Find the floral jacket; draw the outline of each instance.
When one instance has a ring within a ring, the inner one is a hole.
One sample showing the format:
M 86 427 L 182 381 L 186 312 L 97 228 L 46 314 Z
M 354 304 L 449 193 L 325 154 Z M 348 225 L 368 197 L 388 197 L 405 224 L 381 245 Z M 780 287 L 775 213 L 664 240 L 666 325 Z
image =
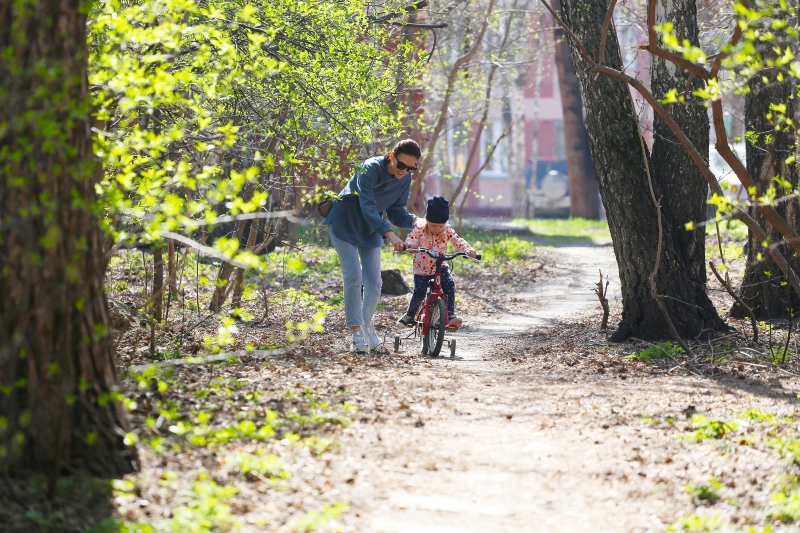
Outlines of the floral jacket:
M 412 248 L 425 248 L 429 250 L 435 250 L 441 253 L 446 253 L 448 243 L 452 243 L 460 252 L 468 252 L 472 250 L 471 245 L 465 240 L 457 234 L 450 224 L 446 224 L 445 229 L 440 235 L 433 235 L 425 232 L 425 226 L 416 226 L 408 236 L 405 241 L 406 246 Z M 435 275 L 435 261 L 427 254 L 420 252 L 413 255 L 413 274 L 417 275 L 430 276 Z

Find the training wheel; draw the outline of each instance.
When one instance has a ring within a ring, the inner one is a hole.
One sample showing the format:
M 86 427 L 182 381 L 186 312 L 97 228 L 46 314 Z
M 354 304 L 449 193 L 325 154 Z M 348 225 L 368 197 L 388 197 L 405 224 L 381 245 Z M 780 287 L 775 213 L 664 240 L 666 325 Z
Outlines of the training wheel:
M 395 353 L 399 353 L 401 341 L 400 339 L 400 335 L 396 334 L 394 338 L 394 351 Z
M 450 339 L 449 341 L 450 353 L 450 357 L 453 358 L 455 357 L 456 347 L 456 339 Z

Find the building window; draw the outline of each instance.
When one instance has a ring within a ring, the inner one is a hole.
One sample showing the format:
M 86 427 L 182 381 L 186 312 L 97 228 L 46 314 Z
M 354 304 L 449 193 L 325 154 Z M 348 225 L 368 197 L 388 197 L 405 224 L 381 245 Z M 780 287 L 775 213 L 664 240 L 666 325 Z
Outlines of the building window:
M 481 136 L 481 161 L 485 162 L 494 144 L 502 134 L 503 130 L 503 125 L 502 121 L 487 121 Z M 494 151 L 489 162 L 485 167 L 484 172 L 498 174 L 503 174 L 507 173 L 507 154 L 506 147 L 507 139 L 503 139 Z
M 565 159 L 566 157 L 565 139 L 564 124 L 562 120 L 557 120 L 553 122 L 553 156 L 557 159 Z

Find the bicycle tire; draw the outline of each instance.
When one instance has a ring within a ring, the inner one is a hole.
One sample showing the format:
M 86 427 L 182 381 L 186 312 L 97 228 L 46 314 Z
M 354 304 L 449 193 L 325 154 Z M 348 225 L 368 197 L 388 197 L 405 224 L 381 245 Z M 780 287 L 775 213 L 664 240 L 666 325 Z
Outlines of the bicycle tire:
M 437 299 L 432 305 L 430 312 L 430 318 L 423 345 L 423 355 L 427 350 L 427 354 L 431 357 L 437 357 L 441 350 L 443 344 L 446 325 L 445 320 L 446 313 L 445 308 L 445 302 L 441 299 Z

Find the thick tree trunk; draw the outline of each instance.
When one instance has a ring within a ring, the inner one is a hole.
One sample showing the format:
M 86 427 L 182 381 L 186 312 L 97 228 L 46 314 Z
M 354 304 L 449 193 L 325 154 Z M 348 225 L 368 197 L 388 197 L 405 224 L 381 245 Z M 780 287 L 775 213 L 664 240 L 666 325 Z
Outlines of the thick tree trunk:
M 800 118 L 800 105 L 797 98 L 791 98 L 796 82 L 788 80 L 775 82 L 774 72 L 766 74 L 772 81 L 766 85 L 760 78 L 752 80 L 745 102 L 745 117 L 746 131 L 757 132 L 757 142 L 746 144 L 746 163 L 748 172 L 757 182 L 759 196 L 763 195 L 771 185 L 777 188 L 779 197 L 789 193 L 774 182 L 773 178 L 777 176 L 790 182 L 795 189 L 800 185 L 796 164 L 786 164 L 786 159 L 796 152 L 797 135 L 792 128 L 776 129 L 774 123 L 767 118 L 772 103 L 782 103 L 787 105 L 787 116 Z M 763 243 L 750 232 L 748 239 L 747 265 L 740 293 L 743 301 L 750 307 L 758 319 L 770 319 L 788 316 L 788 309 L 800 310 L 800 299 L 784 285 L 785 280 L 780 270 L 766 252 Z M 775 205 L 775 209 L 793 228 L 800 228 L 800 206 L 795 199 Z M 751 213 L 767 234 L 769 244 L 774 245 L 782 241 L 780 233 L 767 223 L 755 208 L 751 208 Z M 778 246 L 795 272 L 800 272 L 800 259 L 786 243 Z M 742 317 L 746 312 L 735 304 L 731 311 L 732 316 Z
M 640 144 L 640 131 L 627 86 L 592 71 L 583 60 L 573 43 L 569 42 L 587 113 L 587 130 L 601 197 L 606 209 L 620 274 L 623 309 L 622 321 L 611 340 L 620 341 L 633 336 L 645 339 L 663 339 L 671 336 L 662 314 L 649 292 L 648 278 L 656 262 L 656 245 L 659 235 L 656 209 L 652 200 Z M 660 269 L 656 277 L 658 292 L 665 296 L 664 303 L 680 335 L 686 338 L 698 337 L 712 330 L 726 330 L 727 326 L 721 321 L 702 288 L 704 282 L 692 268 L 694 257 L 685 257 L 678 232 L 686 231 L 672 217 L 671 198 L 658 180 L 654 179 L 653 186 L 656 198 L 663 198 L 663 246 Z M 597 57 L 607 7 L 604 0 L 562 0 L 562 15 L 592 57 Z M 619 47 L 615 34 L 611 30 L 607 43 L 606 58 L 610 67 L 622 70 Z M 701 196 L 694 201 L 704 205 L 705 197 Z
M 705 233 L 702 229 L 691 231 L 684 230 L 687 223 L 696 224 L 706 219 L 708 188 L 706 180 L 685 149 L 663 121 L 656 114 L 653 122 L 654 140 L 652 151 L 653 178 L 658 184 L 664 195 L 663 212 L 673 223 L 675 244 L 684 258 L 691 282 L 685 289 L 694 294 L 691 301 L 706 299 L 706 286 Z M 657 100 L 662 100 L 670 89 L 676 89 L 685 96 L 685 104 L 677 103 L 667 107 L 667 111 L 684 132 L 703 158 L 708 162 L 709 132 L 710 127 L 707 109 L 699 98 L 692 96 L 692 91 L 702 87 L 702 82 L 695 77 L 690 84 L 690 72 L 656 56 L 651 56 L 651 91 Z M 675 34 L 680 41 L 686 40 L 699 47 L 697 16 L 695 0 L 658 0 L 656 8 L 656 23 L 673 22 Z
M 0 131 L 0 294 L 0 454 L 0 470 L 31 470 L 55 475 L 64 468 L 97 476 L 119 476 L 132 470 L 136 462 L 135 451 L 122 441 L 129 428 L 124 406 L 108 398 L 118 385 L 103 282 L 105 269 L 103 238 L 94 210 L 95 186 L 101 175 L 93 158 L 87 92 L 86 15 L 90 6 L 82 0 L 33 0 L 26 2 L 0 1 L 0 49 L 5 50 L 0 65 Z
M 568 41 L 562 28 L 556 24 L 554 33 L 555 41 L 555 61 L 557 68 L 562 105 L 568 179 L 570 195 L 570 216 L 591 219 L 599 219 L 600 215 L 597 181 L 591 156 L 585 122 L 579 84 L 570 54 Z M 560 0 L 554 0 L 554 9 L 560 9 Z
M 759 197 L 771 187 L 776 187 L 778 198 L 791 192 L 781 187 L 773 181 L 776 176 L 790 182 L 795 191 L 800 183 L 797 163 L 787 164 L 786 159 L 796 154 L 799 148 L 796 128 L 800 121 L 800 103 L 795 95 L 796 81 L 791 78 L 777 82 L 775 69 L 763 69 L 749 83 L 749 90 L 745 99 L 745 131 L 755 133 L 748 138 L 746 146 L 746 164 L 748 172 L 755 180 Z M 749 231 L 747 265 L 740 293 L 742 299 L 759 319 L 771 319 L 789 316 L 789 308 L 796 311 L 800 306 L 800 298 L 785 286 L 785 278 L 764 247 L 764 242 Z M 751 208 L 751 214 L 766 232 L 769 245 L 777 246 L 795 272 L 800 272 L 800 259 L 787 243 L 778 245 L 783 239 L 780 233 L 764 220 L 756 208 Z M 800 228 L 800 207 L 796 199 L 779 203 L 774 206 L 777 212 L 795 229 Z M 776 128 L 771 104 L 783 104 L 787 105 L 786 116 L 794 121 L 795 126 Z M 774 44 L 784 44 L 787 34 L 778 30 L 776 37 L 779 43 L 772 43 L 768 41 L 756 43 L 765 59 L 776 59 Z M 747 312 L 735 304 L 731 310 L 731 316 L 743 317 Z M 753 23 L 771 30 L 771 18 Z M 791 42 L 795 57 L 800 53 L 797 42 Z M 756 1 L 750 0 L 744 3 L 753 9 L 757 7 Z M 768 115 L 773 115 L 773 120 L 768 119 Z

